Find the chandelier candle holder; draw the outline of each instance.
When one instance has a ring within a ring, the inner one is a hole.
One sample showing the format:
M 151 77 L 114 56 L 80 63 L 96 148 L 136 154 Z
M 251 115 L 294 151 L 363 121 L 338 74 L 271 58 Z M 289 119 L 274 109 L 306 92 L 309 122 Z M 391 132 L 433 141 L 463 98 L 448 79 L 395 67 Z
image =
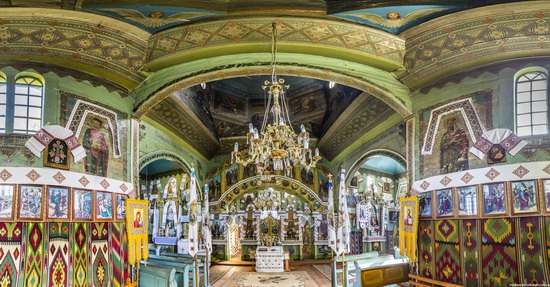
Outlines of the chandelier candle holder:
M 263 175 L 268 176 L 272 173 L 279 171 L 283 172 L 285 176 L 292 177 L 292 171 L 294 166 L 303 165 L 308 169 L 315 167 L 317 162 L 322 158 L 319 154 L 319 150 L 316 148 L 313 155 L 309 145 L 310 137 L 303 124 L 300 126 L 300 133 L 296 134 L 290 121 L 287 105 L 286 96 L 286 92 L 291 86 L 286 84 L 283 78 L 278 78 L 276 74 L 277 35 L 276 28 L 276 23 L 272 23 L 272 70 L 271 81 L 266 80 L 262 88 L 266 95 L 267 103 L 262 125 L 260 131 L 250 123 L 249 126 L 249 131 L 246 135 L 248 148 L 240 151 L 238 143 L 236 141 L 232 155 L 232 163 L 237 163 L 245 165 L 254 164 L 258 175 Z

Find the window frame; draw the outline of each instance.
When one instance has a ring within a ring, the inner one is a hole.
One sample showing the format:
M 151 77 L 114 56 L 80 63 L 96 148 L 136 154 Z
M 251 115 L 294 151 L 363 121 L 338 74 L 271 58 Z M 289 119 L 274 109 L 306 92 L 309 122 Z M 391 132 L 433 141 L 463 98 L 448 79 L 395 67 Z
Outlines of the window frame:
M 550 100 L 549 93 L 549 82 L 548 71 L 541 67 L 531 67 L 517 72 L 514 78 L 514 97 L 513 101 L 514 117 L 514 130 L 517 135 L 523 137 L 530 137 L 545 136 L 550 133 L 550 109 L 549 104 Z M 533 100 L 533 92 L 542 91 L 542 89 L 534 89 L 533 85 L 537 82 L 543 82 L 545 85 L 545 98 L 541 99 Z M 533 117 L 538 114 L 544 114 L 546 119 L 546 123 L 533 123 Z M 546 111 L 534 111 L 535 104 L 545 102 L 546 102 Z M 519 117 L 529 115 L 529 124 L 525 124 L 519 125 Z M 546 126 L 546 129 L 544 133 L 534 133 L 534 127 Z M 528 112 L 519 113 L 519 106 L 528 104 Z M 528 83 L 529 87 L 528 89 L 520 91 L 520 84 L 524 83 Z M 528 100 L 519 102 L 519 96 L 528 94 Z M 520 128 L 529 128 L 529 134 L 523 134 L 520 132 Z M 542 75 L 543 79 L 536 79 Z M 521 81 L 523 77 L 525 80 Z
M 24 135 L 33 134 L 42 128 L 44 119 L 45 93 L 45 80 L 39 75 L 32 73 L 23 72 L 14 76 L 6 75 L 0 71 L 0 76 L 5 77 L 6 93 L 6 100 L 4 128 L 0 127 L 0 135 Z M 26 123 L 24 129 L 16 125 L 18 118 Z M 34 129 L 30 128 L 30 123 L 38 121 L 38 126 Z M 32 116 L 38 112 L 36 108 L 40 109 L 39 116 Z M 25 111 L 23 116 L 20 112 Z M 17 109 L 20 113 L 18 116 Z M 36 102 L 40 102 L 39 106 Z

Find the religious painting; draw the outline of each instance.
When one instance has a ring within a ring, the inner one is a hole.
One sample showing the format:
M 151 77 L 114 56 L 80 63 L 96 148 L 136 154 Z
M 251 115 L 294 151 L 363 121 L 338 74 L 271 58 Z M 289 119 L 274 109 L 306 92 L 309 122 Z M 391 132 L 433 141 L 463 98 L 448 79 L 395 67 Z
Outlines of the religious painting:
M 420 218 L 432 218 L 432 192 L 424 192 L 426 193 L 421 193 L 419 197 L 419 204 Z
M 486 216 L 492 216 L 507 215 L 507 208 L 506 189 L 504 183 L 492 183 L 482 185 L 483 195 L 483 214 Z
M 93 220 L 93 190 L 77 189 L 73 189 L 72 216 L 73 220 L 78 221 L 89 221 Z
M 44 209 L 42 200 L 43 196 L 43 186 L 39 185 L 19 185 L 19 210 L 18 219 L 22 221 L 43 221 L 43 210 Z
M 110 193 L 106 192 L 96 191 L 95 196 L 95 200 L 96 204 L 95 207 L 95 220 L 112 220 L 113 218 L 113 207 L 112 209 L 113 201 L 113 195 Z
M 420 178 L 426 178 L 472 169 L 486 167 L 488 162 L 470 154 L 469 150 L 474 144 L 474 138 L 480 137 L 484 129 L 488 130 L 492 129 L 492 90 L 483 90 L 461 96 L 420 110 L 419 125 L 421 142 L 420 173 Z
M 314 168 L 309 168 L 309 169 L 305 166 L 304 165 L 300 165 L 300 179 L 302 183 L 308 185 L 310 188 L 313 187 L 314 183 Z
M 243 178 L 247 178 L 249 177 L 256 176 L 257 170 L 256 165 L 254 164 L 246 164 L 248 165 L 243 165 Z
M 326 202 L 328 199 L 328 195 L 329 185 L 328 178 L 324 173 L 324 172 L 319 171 L 318 174 L 318 178 L 319 182 L 318 187 L 318 196 L 319 196 L 321 200 Z
M 441 174 L 446 174 L 469 169 L 468 159 L 468 155 L 470 143 L 466 131 L 460 127 L 457 123 L 461 118 L 456 115 L 445 117 L 444 126 L 444 130 L 441 136 L 440 147 L 440 170 Z
M 127 162 L 131 158 L 126 154 L 131 150 L 128 148 L 129 124 L 129 119 L 128 114 L 119 111 L 109 106 L 82 98 L 80 96 L 64 91 L 60 91 L 61 112 L 60 117 L 60 125 L 68 128 L 73 131 L 86 152 L 86 157 L 78 162 L 72 162 L 70 166 L 71 171 L 98 176 L 111 178 L 124 181 L 130 181 Z
M 14 201 L 15 191 L 15 185 L 5 184 L 0 184 L 0 221 L 12 221 L 14 218 L 14 207 L 15 199 Z
M 137 261 L 138 262 L 142 259 L 148 259 L 148 250 L 147 246 L 148 238 L 148 225 L 146 221 L 148 217 L 149 219 L 148 210 L 149 201 L 127 198 L 125 202 L 126 204 L 126 211 L 128 215 L 126 218 L 126 225 L 128 237 L 128 263 L 132 265 Z
M 543 196 L 542 196 L 544 203 L 543 202 L 544 210 L 546 213 L 550 213 L 550 179 L 545 179 L 543 180 L 542 181 L 542 190 Z
M 521 181 L 511 182 L 511 188 L 510 188 L 512 199 L 512 214 L 520 214 L 537 213 L 539 209 L 538 198 L 535 180 L 527 180 Z
M 217 172 L 213 177 L 205 179 L 208 185 L 208 199 L 211 201 L 218 200 L 220 197 L 222 193 L 220 180 L 221 176 L 221 172 Z
M 239 168 L 238 164 L 233 164 L 232 166 L 228 167 L 225 171 L 226 188 L 228 188 L 234 184 L 235 184 L 238 182 L 238 178 Z
M 48 186 L 46 194 L 47 202 L 46 208 L 47 208 L 46 214 L 48 220 L 59 221 L 68 221 L 70 212 L 70 190 L 68 187 Z
M 419 198 L 415 196 L 412 196 L 407 198 L 401 198 L 399 204 L 400 208 L 399 229 L 399 247 L 401 255 L 407 255 L 412 260 L 416 260 L 417 233 L 418 229 L 419 205 Z
M 436 191 L 436 203 L 437 217 L 449 217 L 453 216 L 454 212 L 453 203 L 453 198 L 452 189 L 443 189 L 445 190 L 440 190 Z
M 126 215 L 126 206 L 125 201 L 128 197 L 127 195 L 119 194 L 115 194 L 116 209 L 116 213 L 115 220 L 118 221 L 122 221 L 125 219 Z
M 353 176 L 348 186 L 350 188 L 358 188 L 358 176 Z
M 85 130 L 82 140 L 82 145 L 86 151 L 86 156 L 83 160 L 84 167 L 86 173 L 99 176 L 106 177 L 107 173 L 110 149 L 108 133 L 105 128 L 105 124 L 106 122 L 104 118 L 97 116 L 92 116 L 90 120 L 90 125 Z
M 498 144 L 494 144 L 487 153 L 487 162 L 488 164 L 501 163 L 506 162 L 506 152 L 504 148 L 500 145 Z
M 70 166 L 70 158 L 71 152 L 68 147 L 64 140 L 55 138 L 49 144 L 45 146 L 44 155 L 44 160 L 43 165 L 47 167 L 51 167 L 60 169 L 69 170 Z
M 477 186 L 473 185 L 473 186 L 460 187 L 456 188 L 457 203 L 458 211 L 458 217 L 476 217 L 479 215 L 478 212 L 479 205 L 478 204 L 478 197 Z
M 216 91 L 216 94 L 213 100 L 214 102 L 214 107 L 212 111 L 216 117 L 228 116 L 232 119 L 236 120 L 240 122 L 244 122 L 248 120 L 246 116 L 246 111 L 247 105 L 246 100 L 224 93 L 220 91 Z M 218 131 L 218 136 L 224 136 L 223 131 Z
M 306 119 L 309 121 L 316 118 L 321 118 L 325 115 L 326 107 L 325 101 L 323 98 L 323 91 L 316 90 L 297 96 L 288 99 L 288 103 L 289 111 L 289 115 L 292 121 L 299 123 L 304 122 L 304 126 Z M 307 80 L 316 81 L 311 79 Z

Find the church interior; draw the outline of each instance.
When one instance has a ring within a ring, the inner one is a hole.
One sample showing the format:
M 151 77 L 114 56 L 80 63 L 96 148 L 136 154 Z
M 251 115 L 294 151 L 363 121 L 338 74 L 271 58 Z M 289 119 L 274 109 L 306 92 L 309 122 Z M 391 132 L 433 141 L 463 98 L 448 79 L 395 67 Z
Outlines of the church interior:
M 550 286 L 550 131 L 549 127 L 550 1 L 462 0 L 437 1 L 329 0 L 200 0 L 196 1 L 116 0 L 0 0 L 0 286 L 20 287 L 197 286 L 209 287 L 266 286 Z

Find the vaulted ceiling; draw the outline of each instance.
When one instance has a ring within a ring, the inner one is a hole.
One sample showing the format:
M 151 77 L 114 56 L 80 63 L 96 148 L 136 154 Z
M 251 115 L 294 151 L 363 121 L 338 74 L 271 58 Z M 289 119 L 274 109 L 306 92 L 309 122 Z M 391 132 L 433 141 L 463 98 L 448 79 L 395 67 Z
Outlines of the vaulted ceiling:
M 257 1 L 243 0 L 164 1 L 126 0 L 114 1 L 92 0 L 36 0 L 32 1 L 0 0 L 0 61 L 11 62 L 15 58 L 67 67 L 109 80 L 135 98 L 135 117 L 154 120 L 183 139 L 206 159 L 229 151 L 235 141 L 242 140 L 247 124 L 256 120 L 256 113 L 263 114 L 263 92 L 261 85 L 271 73 L 271 32 L 273 22 L 277 23 L 279 60 L 277 73 L 291 85 L 288 94 L 291 120 L 296 127 L 303 123 L 316 139 L 324 157 L 331 160 L 346 152 L 349 147 L 382 132 L 378 127 L 395 125 L 412 114 L 410 91 L 439 73 L 456 69 L 455 59 L 446 62 L 433 60 L 445 48 L 454 51 L 465 45 L 474 45 L 474 39 L 454 36 L 429 45 L 417 44 L 431 41 L 418 36 L 409 46 L 405 41 L 408 32 L 428 21 L 442 25 L 458 13 L 483 6 L 520 1 L 464 0 L 460 1 L 292 0 Z M 481 33 L 478 40 L 490 43 L 501 39 L 488 38 Z M 333 88 L 329 88 L 329 81 L 337 82 Z

